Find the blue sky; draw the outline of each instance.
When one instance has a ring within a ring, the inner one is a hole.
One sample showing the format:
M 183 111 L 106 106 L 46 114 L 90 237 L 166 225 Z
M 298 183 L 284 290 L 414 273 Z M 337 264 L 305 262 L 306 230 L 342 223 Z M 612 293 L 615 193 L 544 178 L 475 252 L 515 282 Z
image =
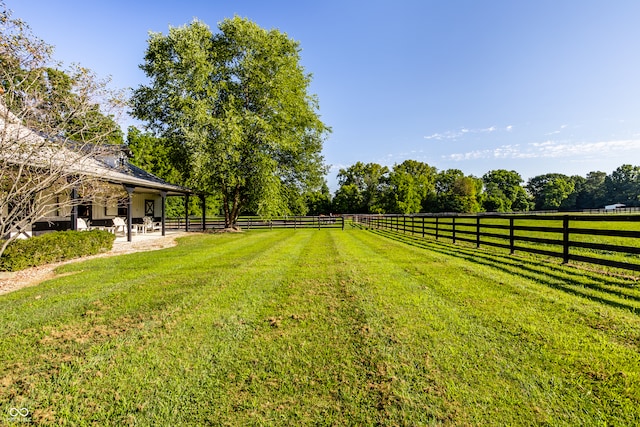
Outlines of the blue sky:
M 215 30 L 220 20 L 237 15 L 248 18 L 265 28 L 277 28 L 301 43 L 303 67 L 313 75 L 311 91 L 319 97 L 321 119 L 334 130 L 324 146 L 324 156 L 331 169 L 327 180 L 334 191 L 336 171 L 358 161 L 379 163 L 390 167 L 409 158 L 425 162 L 441 170 L 455 168 L 479 177 L 493 169 L 517 170 L 525 179 L 549 172 L 582 175 L 598 170 L 609 173 L 622 164 L 640 165 L 640 1 L 550 0 L 418 0 L 366 1 L 236 0 L 169 1 L 161 0 L 6 0 L 8 8 L 30 25 L 35 34 L 56 47 L 55 58 L 67 63 L 79 63 L 104 76 L 111 76 L 115 88 L 136 87 L 146 80 L 138 65 L 142 63 L 149 31 L 166 33 L 170 26 L 182 26 L 197 17 Z

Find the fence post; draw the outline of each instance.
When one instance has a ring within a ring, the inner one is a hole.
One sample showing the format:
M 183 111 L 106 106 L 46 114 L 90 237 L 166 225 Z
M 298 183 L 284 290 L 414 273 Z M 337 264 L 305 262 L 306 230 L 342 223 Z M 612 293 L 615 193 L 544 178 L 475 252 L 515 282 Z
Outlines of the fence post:
M 452 238 L 454 245 L 456 242 L 456 231 L 455 227 L 456 221 L 455 223 L 456 216 L 452 217 Z
M 422 216 L 422 238 L 426 237 L 425 236 L 425 218 L 426 217 Z
M 406 217 L 407 216 L 403 215 L 403 234 L 406 234 Z
M 510 232 L 510 254 L 514 255 L 515 251 L 515 245 L 514 226 L 514 218 L 510 216 L 509 220 Z
M 342 230 L 344 230 L 345 226 L 344 216 L 341 216 L 342 226 Z
M 436 217 L 436 226 L 435 235 L 435 239 L 438 240 L 439 236 L 439 217 Z
M 479 248 L 480 248 L 481 239 L 480 238 L 480 218 L 479 214 L 476 218 L 476 247 Z
M 563 219 L 563 263 L 566 264 L 569 262 L 569 219 L 568 215 L 565 215 Z

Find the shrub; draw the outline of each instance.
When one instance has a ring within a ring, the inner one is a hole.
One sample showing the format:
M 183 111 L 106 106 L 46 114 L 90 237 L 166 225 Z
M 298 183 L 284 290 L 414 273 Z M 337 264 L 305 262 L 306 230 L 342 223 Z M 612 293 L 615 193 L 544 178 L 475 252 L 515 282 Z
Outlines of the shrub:
M 105 252 L 110 250 L 115 239 L 115 235 L 103 230 L 94 230 L 86 232 L 65 231 L 50 233 L 24 240 L 17 240 L 9 244 L 0 258 L 0 270 L 9 271 L 15 271 L 31 267 Z

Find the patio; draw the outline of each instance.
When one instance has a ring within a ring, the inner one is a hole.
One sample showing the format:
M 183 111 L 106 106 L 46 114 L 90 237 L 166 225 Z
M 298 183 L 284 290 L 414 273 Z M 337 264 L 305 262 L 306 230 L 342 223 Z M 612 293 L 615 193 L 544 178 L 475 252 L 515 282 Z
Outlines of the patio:
M 167 229 L 164 236 L 158 231 L 143 233 L 133 233 L 131 241 L 128 241 L 126 233 L 124 234 L 117 234 L 114 243 L 113 251 L 121 247 L 140 247 L 144 245 L 151 245 L 165 241 L 171 241 L 178 237 L 189 234 L 187 231 L 172 229 L 171 230 Z

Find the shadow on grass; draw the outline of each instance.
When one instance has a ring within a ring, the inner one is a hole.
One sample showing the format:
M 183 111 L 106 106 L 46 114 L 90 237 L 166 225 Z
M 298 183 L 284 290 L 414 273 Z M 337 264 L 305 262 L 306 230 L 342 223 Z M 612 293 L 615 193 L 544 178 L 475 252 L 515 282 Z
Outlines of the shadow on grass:
M 422 248 L 475 263 L 492 267 L 502 271 L 532 280 L 552 288 L 563 291 L 576 296 L 617 308 L 628 310 L 636 315 L 640 314 L 640 307 L 611 299 L 611 296 L 640 303 L 640 297 L 635 290 L 635 285 L 630 285 L 619 279 L 607 276 L 603 273 L 591 272 L 574 267 L 527 258 L 523 258 L 512 255 L 504 255 L 494 252 L 487 252 L 480 249 L 474 249 L 458 245 L 449 244 L 386 230 L 373 230 L 371 232 L 399 242 Z M 599 294 L 586 293 L 585 288 Z

